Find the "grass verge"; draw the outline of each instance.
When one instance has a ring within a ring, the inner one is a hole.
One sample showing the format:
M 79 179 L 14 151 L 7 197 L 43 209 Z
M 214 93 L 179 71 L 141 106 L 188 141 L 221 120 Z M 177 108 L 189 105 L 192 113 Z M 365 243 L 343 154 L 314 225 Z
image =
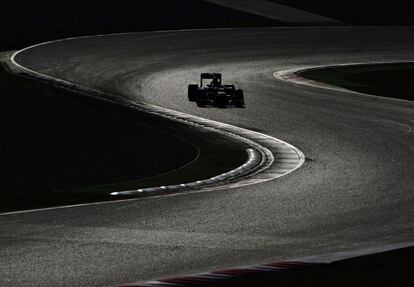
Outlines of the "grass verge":
M 1 152 L 3 182 L 0 194 L 0 212 L 109 200 L 115 199 L 108 193 L 115 191 L 181 183 L 205 179 L 230 170 L 243 164 L 247 159 L 246 144 L 236 142 L 225 136 L 195 128 L 181 123 L 168 120 L 132 109 L 104 102 L 33 79 L 2 71 L 0 75 L 0 88 L 2 96 L 1 119 L 2 140 L 0 144 Z
M 357 92 L 385 97 L 402 99 L 412 101 L 414 100 L 414 63 L 392 63 L 388 64 L 368 64 L 330 67 L 318 69 L 313 69 L 301 72 L 298 74 L 305 78 L 352 90 Z

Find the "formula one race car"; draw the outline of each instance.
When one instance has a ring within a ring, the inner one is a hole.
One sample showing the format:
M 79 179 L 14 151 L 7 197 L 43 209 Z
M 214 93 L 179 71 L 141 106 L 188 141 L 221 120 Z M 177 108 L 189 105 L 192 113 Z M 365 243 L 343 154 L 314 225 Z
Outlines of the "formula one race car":
M 244 97 L 242 89 L 236 89 L 234 85 L 222 85 L 221 77 L 221 73 L 202 73 L 200 79 L 200 85 L 194 84 L 190 84 L 188 87 L 188 98 L 190 102 L 196 102 L 198 107 L 213 106 L 221 108 L 232 106 L 239 108 L 244 108 Z

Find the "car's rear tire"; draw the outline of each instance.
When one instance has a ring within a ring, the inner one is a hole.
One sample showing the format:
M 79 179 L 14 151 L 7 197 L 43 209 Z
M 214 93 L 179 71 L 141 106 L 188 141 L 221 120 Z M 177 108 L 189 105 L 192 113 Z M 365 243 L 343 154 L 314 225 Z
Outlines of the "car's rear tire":
M 205 102 L 203 101 L 199 101 L 199 99 L 196 103 L 197 106 L 202 108 L 205 107 Z
M 235 93 L 235 106 L 239 108 L 244 108 L 245 106 L 244 99 L 244 95 L 242 90 L 236 90 Z
M 206 103 L 205 95 L 202 93 L 198 93 L 196 99 L 196 105 L 199 107 L 205 107 Z
M 197 98 L 198 89 L 198 85 L 196 84 L 190 84 L 188 87 L 188 98 L 190 102 L 195 102 Z

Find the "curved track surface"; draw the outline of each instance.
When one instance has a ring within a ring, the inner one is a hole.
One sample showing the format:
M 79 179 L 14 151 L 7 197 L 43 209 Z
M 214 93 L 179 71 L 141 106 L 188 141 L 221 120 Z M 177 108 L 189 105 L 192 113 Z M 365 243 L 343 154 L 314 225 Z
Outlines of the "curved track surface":
M 414 233 L 414 171 L 412 161 L 414 157 L 414 103 L 295 85 L 275 79 L 272 72 L 301 66 L 356 62 L 414 60 L 414 28 L 331 28 L 282 28 L 240 29 L 128 34 L 78 39 L 51 43 L 26 50 L 17 57 L 17 62 L 42 73 L 96 88 L 118 93 L 133 99 L 263 132 L 289 142 L 302 150 L 308 160 L 299 170 L 277 180 L 251 186 L 189 195 L 145 199 L 137 201 L 1 216 L 0 285 L 75 285 L 100 286 L 204 271 L 231 266 L 237 266 L 358 248 L 413 240 Z M 245 90 L 247 109 L 199 109 L 186 100 L 186 84 L 198 80 L 199 73 L 205 71 L 223 72 L 225 81 L 235 83 Z

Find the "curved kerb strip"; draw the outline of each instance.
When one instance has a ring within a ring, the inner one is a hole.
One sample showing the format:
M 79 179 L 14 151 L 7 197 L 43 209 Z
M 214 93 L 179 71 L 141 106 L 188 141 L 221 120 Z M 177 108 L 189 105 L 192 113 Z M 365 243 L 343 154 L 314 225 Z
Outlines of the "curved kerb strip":
M 90 88 L 46 75 L 27 68 L 20 64 L 16 60 L 16 56 L 21 53 L 29 49 L 39 46 L 59 41 L 72 40 L 76 38 L 69 38 L 60 40 L 47 42 L 28 47 L 13 53 L 10 59 L 18 73 L 25 74 L 36 79 L 46 81 L 53 85 L 64 89 L 68 89 L 102 101 L 110 102 L 172 120 L 195 126 L 225 135 L 248 144 L 251 148 L 247 150 L 249 156 L 247 161 L 242 166 L 223 174 L 204 180 L 176 185 L 166 186 L 161 186 L 150 188 L 113 192 L 112 196 L 132 195 L 151 192 L 177 192 L 189 190 L 211 190 L 238 187 L 254 184 L 274 179 L 288 174 L 299 168 L 305 162 L 305 156 L 299 149 L 288 143 L 268 135 L 227 124 L 203 118 L 157 106 L 134 101 L 127 99 L 121 95 L 116 95 Z
M 378 98 L 382 98 L 391 101 L 398 101 L 411 102 L 408 100 L 393 98 L 385 97 L 363 93 L 337 86 L 313 80 L 301 76 L 301 73 L 313 70 L 317 70 L 329 68 L 348 67 L 346 66 L 367 65 L 392 64 L 405 63 L 414 63 L 414 61 L 375 61 L 373 62 L 356 62 L 336 64 L 322 65 L 302 66 L 289 69 L 281 70 L 274 72 L 273 75 L 276 79 L 283 81 L 292 83 L 300 85 L 308 86 L 330 90 L 355 94 Z
M 280 282 L 282 285 L 285 281 L 283 276 L 294 270 L 300 270 L 310 272 L 314 272 L 316 267 L 328 266 L 330 264 L 352 259 L 358 257 L 365 256 L 407 248 L 414 246 L 412 242 L 404 242 L 377 247 L 319 255 L 284 261 L 269 262 L 259 265 L 230 268 L 222 269 L 214 271 L 176 277 L 171 277 L 158 280 L 143 282 L 129 283 L 117 285 L 117 287 L 158 287 L 165 286 L 186 287 L 205 286 L 203 287 L 223 286 L 253 286 L 258 282 L 267 282 L 264 286 L 276 285 Z M 317 270 L 316 276 L 320 274 Z M 244 283 L 249 281 L 249 284 Z

